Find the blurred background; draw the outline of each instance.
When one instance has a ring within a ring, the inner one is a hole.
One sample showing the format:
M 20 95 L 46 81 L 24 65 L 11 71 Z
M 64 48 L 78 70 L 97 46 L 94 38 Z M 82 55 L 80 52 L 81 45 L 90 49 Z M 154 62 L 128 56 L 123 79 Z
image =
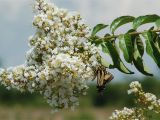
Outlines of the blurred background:
M 128 66 L 137 74 L 131 75 L 126 75 L 121 73 L 117 70 L 109 70 L 114 74 L 115 78 L 113 82 L 107 87 L 105 94 L 101 99 L 96 92 L 96 86 L 93 82 L 90 85 L 87 96 L 81 98 L 80 106 L 75 112 L 65 111 L 55 114 L 51 114 L 51 108 L 45 102 L 42 97 L 37 94 L 23 93 L 13 90 L 8 91 L 2 86 L 0 86 L 0 120 L 107 120 L 109 116 L 114 109 L 120 109 L 124 106 L 133 106 L 133 102 L 132 97 L 127 95 L 127 91 L 129 83 L 134 80 L 140 80 L 142 84 L 147 92 L 152 92 L 160 97 L 160 87 L 159 89 L 160 81 L 160 77 L 159 75 L 160 71 L 151 58 L 145 56 L 145 62 L 146 64 L 154 74 L 154 77 L 146 77 L 144 76 L 131 66 Z M 1 15 L 0 24 L 0 67 L 6 68 L 10 66 L 14 66 L 19 65 L 24 63 L 25 59 L 25 52 L 29 49 L 28 45 L 28 37 L 33 34 L 35 30 L 32 25 L 32 20 L 34 15 L 32 11 L 32 7 L 34 0 L 0 0 L 0 17 Z M 68 9 L 72 11 L 77 11 L 81 14 L 85 21 L 91 28 L 97 24 L 100 23 L 110 24 L 112 20 L 120 16 L 125 15 L 131 15 L 136 16 L 148 14 L 156 14 L 160 15 L 160 1 L 158 0 L 97 0 L 50 0 L 53 2 L 59 7 Z M 123 32 L 127 29 L 128 25 L 127 25 L 117 31 L 117 34 Z M 160 120 L 160 115 L 155 116 L 154 120 Z M 140 30 L 144 29 L 149 26 L 145 25 Z

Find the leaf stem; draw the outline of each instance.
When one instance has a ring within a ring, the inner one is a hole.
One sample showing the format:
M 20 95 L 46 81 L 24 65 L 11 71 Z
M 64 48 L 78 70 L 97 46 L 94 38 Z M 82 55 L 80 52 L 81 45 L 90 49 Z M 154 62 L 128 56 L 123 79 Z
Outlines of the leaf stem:
M 122 35 L 124 34 L 117 34 L 119 35 L 115 35 L 104 37 L 105 38 L 100 38 L 97 40 L 101 40 L 108 39 L 117 38 Z M 142 34 L 146 32 L 146 29 L 145 31 L 137 32 L 130 32 L 129 35 L 137 35 Z M 160 29 L 155 29 L 157 30 L 151 30 L 151 32 L 160 32 Z

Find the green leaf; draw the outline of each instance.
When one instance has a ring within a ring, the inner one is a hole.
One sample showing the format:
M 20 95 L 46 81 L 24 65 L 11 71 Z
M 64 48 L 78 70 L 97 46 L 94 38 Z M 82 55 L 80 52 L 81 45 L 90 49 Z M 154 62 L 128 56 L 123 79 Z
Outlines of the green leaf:
M 154 32 L 152 32 L 152 33 L 154 37 L 154 39 L 153 40 L 155 45 L 158 49 L 160 52 L 160 35 L 158 33 Z
M 155 23 L 158 28 L 160 27 L 160 19 L 158 19 L 158 21 L 157 19 Z
M 103 41 L 98 39 L 100 39 L 100 37 L 96 36 L 91 36 L 89 39 L 89 41 L 93 44 L 94 44 L 98 47 Z
M 111 65 L 111 64 L 102 58 L 101 59 L 101 64 L 106 67 L 108 68 L 113 65 Z
M 154 14 L 155 15 L 150 15 L 140 16 L 133 21 L 133 28 L 136 29 L 140 26 L 147 23 L 151 23 L 154 22 L 160 18 L 159 16 Z
M 104 41 L 101 45 L 102 49 L 102 52 L 105 53 L 106 57 L 107 57 L 111 58 L 109 52 L 108 48 L 106 46 Z M 113 63 L 110 63 L 106 61 L 102 58 L 101 57 L 101 61 L 102 65 L 103 65 L 108 68 L 113 68 Z
M 137 48 L 141 56 L 145 55 L 144 54 L 144 47 L 141 37 L 138 35 L 131 34 L 131 40 L 133 45 L 134 46 L 134 42 L 136 39 Z M 127 32 L 128 33 L 138 32 L 136 30 L 132 29 Z M 135 48 L 133 46 L 133 49 Z
M 111 24 L 110 29 L 112 33 L 114 33 L 116 29 L 123 25 L 133 21 L 135 18 L 131 16 L 122 16 L 114 20 Z
M 99 31 L 107 27 L 109 25 L 101 24 L 97 24 L 93 29 L 92 34 L 91 32 L 91 36 L 95 36 Z
M 126 61 L 126 62 L 131 63 L 132 63 L 133 57 L 133 46 L 131 38 L 131 35 L 127 33 L 128 34 L 121 35 L 119 38 L 119 45 L 121 50 L 122 50 L 124 57 Z
M 132 33 L 131 38 L 131 40 L 134 47 L 134 42 L 136 39 L 137 48 L 141 56 L 143 56 L 144 52 L 144 46 L 142 40 L 139 35 L 133 35 Z M 130 29 L 127 33 L 129 34 L 134 32 L 138 32 L 136 30 L 132 29 Z M 134 49 L 134 48 L 133 47 L 133 49 Z
M 146 46 L 146 50 L 147 54 L 151 56 L 158 66 L 160 69 L 160 51 L 159 50 L 154 43 L 153 33 L 150 31 L 148 31 L 144 33 L 143 36 L 145 38 Z
M 144 54 L 144 46 L 142 41 L 139 35 L 138 37 L 137 35 L 136 39 L 135 43 L 136 42 L 137 49 L 139 52 L 140 56 L 143 56 Z
M 112 36 L 108 33 L 103 36 L 106 37 Z
M 136 41 L 141 39 L 140 38 L 139 36 L 136 36 L 134 40 L 134 51 L 133 58 L 133 62 L 138 71 L 145 75 L 149 76 L 153 76 L 153 74 L 149 73 L 146 66 L 144 65 L 142 57 L 142 53 L 139 53 L 142 51 L 138 49 L 139 44 L 140 43 Z
M 111 41 L 106 41 L 105 44 L 108 50 L 113 62 L 115 68 L 116 68 L 120 71 L 127 74 L 135 74 L 129 70 L 124 64 L 121 60 L 119 56 L 119 54 L 116 48 L 115 47 L 114 43 L 110 42 Z
M 105 53 L 109 53 L 109 52 L 105 44 L 106 43 L 102 43 L 101 45 L 103 53 L 104 52 Z
M 160 35 L 158 35 L 157 41 L 159 49 L 160 49 Z
M 104 53 L 109 53 L 108 49 L 105 44 L 105 42 L 106 41 L 108 41 L 108 40 L 112 42 L 115 41 L 115 38 L 108 38 L 110 39 L 106 38 L 111 36 L 111 35 L 107 33 L 107 34 L 104 35 L 105 39 L 105 41 L 103 39 L 103 43 L 101 44 L 102 50 Z
M 133 62 L 138 71 L 145 75 L 149 76 L 153 76 L 153 74 L 148 72 L 148 70 L 146 66 L 144 65 L 143 60 L 140 56 L 136 55 L 136 54 L 135 52 Z

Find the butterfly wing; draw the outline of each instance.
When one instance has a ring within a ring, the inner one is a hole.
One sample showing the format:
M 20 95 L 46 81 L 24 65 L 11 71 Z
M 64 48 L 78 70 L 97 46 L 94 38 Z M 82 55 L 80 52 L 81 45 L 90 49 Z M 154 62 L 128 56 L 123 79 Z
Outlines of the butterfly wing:
M 105 87 L 106 83 L 109 83 L 114 77 L 111 73 L 106 71 L 106 73 L 104 77 L 103 84 Z
M 114 78 L 112 74 L 111 73 L 106 71 L 106 69 L 98 69 L 97 72 L 97 84 L 98 92 L 102 95 L 105 88 L 106 83 L 108 83 Z
M 97 84 L 98 86 L 102 86 L 104 82 L 103 82 L 105 75 L 105 74 L 103 70 L 98 70 L 97 73 Z

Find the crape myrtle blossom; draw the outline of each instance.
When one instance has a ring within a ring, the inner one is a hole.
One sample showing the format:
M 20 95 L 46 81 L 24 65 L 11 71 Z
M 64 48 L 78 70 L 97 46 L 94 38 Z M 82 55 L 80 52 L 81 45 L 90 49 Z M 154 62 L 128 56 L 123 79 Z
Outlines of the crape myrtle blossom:
M 129 94 L 134 94 L 137 98 L 137 103 L 145 107 L 146 109 L 151 110 L 152 110 L 157 113 L 160 113 L 160 99 L 157 98 L 156 95 L 155 95 L 151 93 L 145 93 L 142 88 L 140 83 L 137 81 L 133 82 L 130 84 L 130 89 L 128 91 Z
M 126 107 L 122 110 L 115 110 L 112 114 L 110 118 L 112 120 L 142 120 L 146 119 L 147 116 L 145 116 L 145 112 L 148 111 L 152 111 L 156 113 L 160 113 L 160 99 L 157 99 L 157 98 L 154 94 L 150 93 L 145 93 L 142 88 L 141 84 L 137 81 L 133 81 L 135 82 L 130 83 L 129 87 L 130 87 L 128 91 L 128 94 L 132 94 L 136 97 L 135 101 L 136 99 L 136 104 L 138 104 L 138 107 L 130 108 L 126 108 Z
M 82 18 L 78 13 L 74 12 L 69 12 L 64 9 L 60 9 L 53 4 L 44 0 L 36 0 L 34 7 L 34 10 L 36 14 L 34 17 L 33 24 L 36 28 L 36 33 L 29 38 L 29 43 L 30 49 L 26 55 L 26 60 L 25 64 L 16 67 L 5 69 L 0 69 L 0 78 L 1 84 L 5 86 L 9 89 L 11 88 L 15 88 L 21 91 L 30 91 L 31 93 L 37 91 L 41 93 L 49 104 L 51 106 L 55 109 L 59 109 L 68 108 L 74 109 L 74 107 L 79 105 L 78 99 L 80 95 L 85 95 L 87 87 L 86 81 L 94 79 L 94 71 L 97 66 L 101 65 L 100 61 L 100 57 L 98 48 L 96 47 L 85 38 L 88 37 L 90 31 L 88 27 L 83 22 Z
M 111 118 L 110 116 L 110 120 L 145 120 L 144 116 L 143 111 L 142 109 L 132 108 L 131 109 L 124 107 L 124 109 L 122 110 L 116 110 L 113 112 Z

